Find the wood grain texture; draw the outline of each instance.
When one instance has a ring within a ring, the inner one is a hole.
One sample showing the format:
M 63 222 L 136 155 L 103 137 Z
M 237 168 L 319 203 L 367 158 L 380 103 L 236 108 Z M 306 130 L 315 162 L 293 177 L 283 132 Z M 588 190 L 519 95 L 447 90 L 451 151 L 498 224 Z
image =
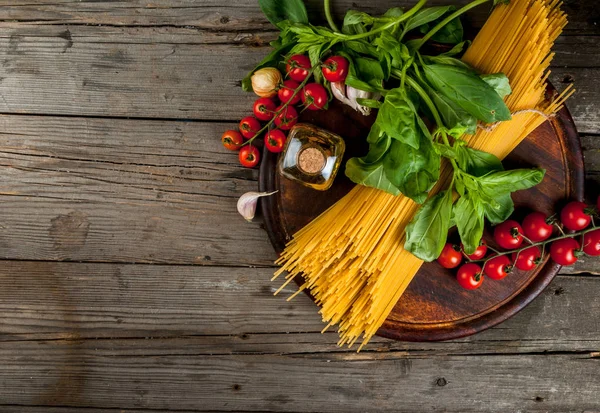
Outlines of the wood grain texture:
M 319 333 L 323 327 L 317 308 L 306 296 L 301 295 L 289 302 L 284 299 L 296 290 L 292 287 L 286 288 L 279 297 L 272 295 L 279 285 L 270 281 L 272 268 L 249 268 L 111 264 L 2 261 L 0 268 L 0 312 L 1 328 L 0 341 L 135 337 L 229 336 L 205 348 L 206 353 L 246 352 L 243 345 L 250 335 L 297 333 L 287 341 L 286 352 L 311 352 L 311 347 L 305 348 L 304 342 L 316 343 L 328 351 L 337 351 L 335 333 L 328 334 L 326 339 L 314 339 L 315 335 L 299 337 L 305 333 Z M 396 343 L 379 339 L 366 350 L 376 349 L 383 342 L 395 349 L 458 349 L 462 352 L 477 352 L 485 348 L 501 348 L 506 340 L 513 343 L 507 347 L 519 353 L 519 343 L 537 342 L 536 346 L 551 350 L 564 350 L 571 346 L 590 349 L 600 345 L 600 339 L 597 334 L 600 303 L 595 299 L 600 293 L 600 278 L 593 276 L 560 276 L 531 306 L 507 322 L 489 331 L 455 343 L 489 343 L 489 347 L 442 343 Z M 276 352 L 281 348 L 265 346 L 262 350 Z M 259 351 L 259 346 L 254 345 L 252 351 Z
M 6 404 L 137 409 L 145 408 L 182 410 L 319 412 L 325 410 L 335 412 L 387 411 L 392 412 L 440 411 L 485 412 L 525 411 L 530 412 L 571 411 L 574 405 L 582 412 L 598 406 L 600 386 L 597 353 L 501 355 L 422 354 L 418 352 L 392 351 L 369 354 L 343 353 L 220 355 L 197 354 L 189 347 L 168 342 L 161 346 L 147 340 L 103 340 L 76 342 L 52 341 L 48 342 L 0 343 L 2 402 Z
M 0 257 L 10 259 L 67 260 L 198 264 L 271 265 L 275 255 L 258 223 L 247 224 L 236 210 L 237 199 L 242 193 L 257 189 L 256 176 L 258 172 L 240 167 L 236 154 L 222 148 L 219 138 L 223 131 L 236 126 L 232 124 L 64 118 L 17 116 L 0 116 L 0 169 L 3 179 L 0 189 L 2 196 L 2 226 L 0 230 Z
M 7 113 L 217 120 L 236 120 L 248 115 L 255 95 L 241 91 L 240 81 L 268 51 L 267 41 L 273 38 L 273 32 L 211 32 L 179 27 L 112 27 L 6 24 L 0 26 L 0 51 L 5 55 L 0 67 L 0 112 Z M 579 58 L 600 46 L 600 36 L 578 37 L 558 43 L 554 70 L 551 80 L 558 87 L 575 80 L 579 93 L 570 101 L 569 106 L 581 132 L 600 133 L 600 116 L 591 104 L 600 98 L 600 94 L 595 87 L 599 80 L 597 57 Z
M 139 0 L 120 2 L 105 0 L 67 0 L 59 2 L 48 0 L 39 0 L 35 2 L 18 2 L 3 0 L 0 4 L 0 20 L 23 22 L 38 24 L 75 24 L 137 26 L 159 26 L 170 25 L 185 26 L 213 30 L 245 30 L 268 29 L 272 27 L 265 18 L 255 0 L 239 0 L 232 4 L 214 0 L 192 1 L 188 0 L 158 1 L 150 3 Z M 570 18 L 570 25 L 565 29 L 567 33 L 574 32 L 578 34 L 599 34 L 600 30 L 597 24 L 600 20 L 600 15 L 592 3 L 573 0 L 566 0 L 564 8 Z M 374 0 L 367 2 L 358 2 L 350 0 L 336 0 L 332 5 L 333 14 L 340 22 L 348 9 L 355 9 L 374 14 L 382 14 L 390 7 L 409 7 L 415 4 L 415 0 L 399 0 L 392 3 L 388 0 Z M 305 0 L 306 5 L 312 20 L 324 23 L 325 19 L 321 0 Z M 470 23 L 475 27 L 479 27 L 484 23 L 489 11 L 489 7 L 483 6 L 470 11 L 468 17 Z M 429 0 L 428 5 L 448 5 L 446 0 Z M 456 0 L 451 4 L 460 5 L 468 4 L 470 0 Z

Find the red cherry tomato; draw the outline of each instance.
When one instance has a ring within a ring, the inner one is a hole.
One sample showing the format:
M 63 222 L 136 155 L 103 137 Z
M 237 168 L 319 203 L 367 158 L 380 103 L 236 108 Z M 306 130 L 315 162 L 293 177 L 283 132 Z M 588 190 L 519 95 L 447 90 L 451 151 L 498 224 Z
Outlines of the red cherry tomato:
M 251 116 L 247 116 L 240 121 L 239 128 L 241 133 L 244 138 L 249 139 L 253 138 L 256 134 L 261 128 L 260 122 L 255 118 Z
M 549 238 L 552 234 L 554 229 L 553 225 L 548 223 L 548 217 L 544 214 L 540 212 L 531 212 L 524 220 L 522 226 L 524 235 L 532 241 L 535 242 L 540 242 L 544 241 Z
M 245 167 L 252 168 L 259 164 L 260 156 L 258 149 L 254 146 L 250 145 L 246 145 L 241 148 L 239 154 L 239 160 L 241 164 Z
M 518 248 L 522 244 L 523 240 L 522 235 L 523 231 L 519 223 L 513 220 L 508 220 L 500 224 L 495 227 L 494 238 L 497 244 L 502 248 L 509 250 Z
M 347 77 L 349 66 L 348 60 L 341 56 L 332 56 L 324 62 L 322 67 L 322 71 L 324 78 L 330 82 L 337 82 L 344 81 Z
M 318 110 L 323 109 L 326 105 L 328 101 L 328 94 L 326 89 L 321 85 L 317 83 L 309 83 L 303 88 L 301 96 L 302 103 L 310 110 Z
M 495 280 L 499 280 L 505 278 L 508 274 L 512 272 L 513 267 L 511 261 L 506 255 L 502 255 L 491 259 L 486 263 L 484 271 L 486 276 L 490 278 Z
M 541 254 L 539 248 L 536 246 L 532 246 L 520 252 L 517 258 L 517 253 L 512 253 L 512 259 L 518 269 L 525 271 L 529 271 L 535 268 L 539 263 L 541 259 Z
M 475 261 L 483 259 L 487 253 L 487 247 L 486 242 L 482 240 L 479 247 L 477 247 L 477 248 L 473 254 L 469 255 L 465 254 L 470 260 Z M 464 246 L 465 245 L 461 244 L 461 248 L 464 252 Z
M 561 212 L 561 221 L 567 229 L 575 231 L 579 231 L 584 229 L 590 225 L 591 221 L 591 217 L 586 211 L 587 207 L 586 203 L 574 201 L 566 205 Z
M 305 55 L 293 55 L 287 60 L 286 65 L 286 72 L 291 79 L 299 82 L 303 82 L 309 75 L 311 67 L 311 63 L 309 58 Z
M 463 257 L 461 253 L 459 248 L 455 245 L 448 243 L 446 243 L 440 255 L 437 260 L 440 265 L 445 268 L 450 269 L 455 268 L 461 264 Z
M 239 150 L 244 141 L 241 134 L 237 131 L 233 130 L 227 130 L 222 136 L 222 142 L 225 148 L 232 150 Z
M 265 144 L 267 148 L 270 152 L 277 153 L 282 152 L 285 145 L 286 139 L 284 132 L 278 129 L 269 131 L 265 135 Z
M 263 121 L 267 121 L 271 120 L 274 116 L 274 112 L 276 111 L 277 106 L 274 101 L 268 98 L 258 98 L 254 103 L 253 108 L 253 112 L 256 118 Z
M 459 283 L 464 289 L 469 290 L 473 290 L 479 288 L 483 282 L 482 270 L 480 266 L 476 264 L 472 263 L 467 263 L 460 268 L 457 274 L 457 279 Z
M 571 238 L 566 238 L 555 241 L 551 244 L 550 251 L 551 258 L 557 263 L 561 265 L 566 266 L 573 265 L 578 259 L 576 252 L 580 247 L 579 243 L 575 239 Z
M 584 246 L 583 251 L 587 254 L 591 256 L 600 256 L 600 229 L 598 229 L 587 233 L 584 235 L 583 242 Z
M 298 114 L 296 110 L 293 106 L 288 106 L 282 109 L 282 105 L 276 109 L 277 112 L 282 111 L 275 118 L 274 122 L 278 128 L 284 130 L 288 130 L 292 128 L 296 124 L 298 120 Z
M 282 83 L 284 84 L 278 89 L 278 96 L 281 103 L 289 103 L 290 105 L 294 105 L 300 101 L 301 90 L 292 98 L 294 93 L 299 86 L 299 83 L 293 80 L 287 80 Z

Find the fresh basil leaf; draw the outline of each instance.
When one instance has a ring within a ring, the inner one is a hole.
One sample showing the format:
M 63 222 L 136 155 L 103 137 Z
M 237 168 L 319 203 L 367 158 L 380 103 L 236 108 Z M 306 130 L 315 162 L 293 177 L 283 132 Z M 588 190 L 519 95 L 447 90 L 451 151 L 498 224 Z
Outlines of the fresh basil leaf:
M 429 262 L 433 261 L 438 258 L 446 242 L 452 214 L 452 208 L 453 200 L 451 191 L 442 191 L 429 199 L 422 205 L 415 216 L 406 228 L 406 234 L 405 249 L 424 261 Z
M 477 74 L 476 70 L 466 63 L 459 59 L 446 55 L 440 55 L 436 56 L 422 56 L 425 62 L 432 64 L 436 64 L 453 66 L 461 68 L 465 70 L 474 75 L 478 75 Z
M 419 149 L 413 147 L 398 140 L 393 140 L 389 151 L 383 159 L 383 163 L 386 175 L 390 182 L 396 187 L 406 196 L 418 203 L 422 203 L 427 199 L 427 195 L 439 178 L 441 157 L 435 150 L 430 139 L 420 134 L 421 139 Z
M 313 67 L 321 62 L 321 58 L 322 52 L 327 46 L 327 44 L 316 44 L 318 45 L 311 46 L 308 51 L 309 58 Z M 322 71 L 318 69 L 313 72 L 314 79 L 318 83 L 323 83 L 323 78 Z
M 456 18 L 444 26 L 437 32 L 431 37 L 431 40 L 446 44 L 457 44 L 462 42 L 464 33 L 463 26 L 459 18 Z
M 487 123 L 492 123 L 511 119 L 511 115 L 509 110 L 502 99 L 490 85 L 464 68 L 442 64 L 427 64 L 423 66 L 425 75 L 427 79 L 435 89 L 469 113 L 479 119 Z
M 343 24 L 344 26 L 348 25 L 348 26 L 352 25 L 361 24 L 371 25 L 373 22 L 373 17 L 366 13 L 354 10 L 348 10 L 344 18 Z
M 308 23 L 308 16 L 303 0 L 287 0 L 283 1 L 279 0 L 257 0 L 262 11 L 270 22 L 274 25 L 276 25 L 280 22 L 286 20 L 297 23 Z
M 441 54 L 440 56 L 445 57 L 450 57 L 458 55 L 462 53 L 470 46 L 471 42 L 471 41 L 467 40 L 461 42 L 457 44 L 450 50 L 446 52 Z
M 400 17 L 404 14 L 404 10 L 402 8 L 398 7 L 394 7 L 389 9 L 383 14 L 383 17 L 392 18 L 396 18 Z
M 456 160 L 458 159 L 458 155 L 456 150 L 455 149 L 444 144 L 440 144 L 435 142 L 433 143 L 435 151 L 438 153 L 442 156 L 446 157 L 447 158 Z
M 396 196 L 400 194 L 400 191 L 388 180 L 384 171 L 383 163 L 381 161 L 373 164 L 366 164 L 358 158 L 352 158 L 346 163 L 345 174 L 354 183 L 370 187 L 376 188 Z
M 520 190 L 528 189 L 537 185 L 543 180 L 545 173 L 545 169 L 517 169 L 513 170 L 492 172 L 477 178 L 477 182 L 484 193 L 491 197 L 498 195 L 510 193 Z
M 449 134 L 455 138 L 460 138 L 464 133 L 475 134 L 477 127 L 477 122 L 476 118 L 468 113 L 445 96 L 429 88 L 429 93 L 447 129 Z
M 417 116 L 413 107 L 407 98 L 405 92 L 399 88 L 391 90 L 387 95 L 378 113 L 376 121 L 383 131 L 387 133 L 392 138 L 411 146 L 415 149 L 419 149 L 420 140 L 418 134 L 416 119 Z
M 379 63 L 373 59 L 362 57 L 356 57 L 349 60 L 349 70 L 348 75 L 345 81 L 345 84 L 359 90 L 376 93 L 382 91 L 383 79 L 383 71 Z
M 492 74 L 480 75 L 481 80 L 482 79 L 489 85 L 499 94 L 501 98 L 504 98 L 512 93 L 512 90 L 509 81 L 508 77 L 503 73 Z
M 365 164 L 372 164 L 380 161 L 386 154 L 391 146 L 392 140 L 387 134 L 383 133 L 378 137 L 369 141 L 369 151 L 366 156 L 359 159 Z M 374 129 L 378 128 L 376 124 L 372 127 Z M 370 133 L 371 138 L 372 133 Z
M 464 249 L 467 254 L 473 254 L 479 245 L 483 235 L 484 227 L 484 207 L 481 201 L 470 193 L 459 198 L 454 206 L 453 211 L 458 230 Z
M 492 172 L 503 171 L 504 169 L 502 164 L 499 158 L 492 154 L 470 148 L 466 146 L 461 146 L 456 149 L 458 157 L 458 164 L 461 169 L 473 176 L 480 177 Z
M 504 194 L 502 195 L 497 195 L 494 199 L 495 202 L 488 202 L 484 203 L 484 209 L 485 215 L 493 226 L 501 223 L 507 220 L 511 216 L 514 211 L 514 203 L 510 194 Z
M 404 33 L 408 32 L 428 23 L 436 20 L 443 16 L 447 12 L 455 9 L 454 6 L 440 6 L 436 7 L 433 7 L 422 9 L 413 16 L 406 21 L 404 29 Z
M 408 51 L 405 46 L 400 43 L 394 36 L 387 32 L 383 32 L 380 36 L 375 39 L 374 44 L 377 48 L 380 55 L 388 56 L 389 65 L 400 69 L 404 60 L 403 57 L 409 56 Z
M 356 100 L 358 104 L 362 105 L 363 106 L 371 108 L 378 109 L 380 108 L 382 104 L 380 101 L 373 99 L 361 98 L 357 98 Z
M 346 48 L 357 53 L 358 53 L 374 57 L 378 57 L 379 55 L 377 48 L 363 40 L 353 40 L 351 41 L 346 41 L 343 43 Z

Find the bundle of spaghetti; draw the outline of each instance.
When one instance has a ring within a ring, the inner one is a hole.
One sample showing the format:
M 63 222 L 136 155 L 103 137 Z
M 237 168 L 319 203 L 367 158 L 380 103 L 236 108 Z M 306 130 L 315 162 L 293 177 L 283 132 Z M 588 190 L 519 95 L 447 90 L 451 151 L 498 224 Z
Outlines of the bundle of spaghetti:
M 294 235 L 276 263 L 281 265 L 273 279 L 287 271 L 287 279 L 278 292 L 300 274 L 305 281 L 293 296 L 308 288 L 318 305 L 326 328 L 338 323 L 339 345 L 352 345 L 362 336 L 361 349 L 382 325 L 421 266 L 423 262 L 403 248 L 406 228 L 420 206 L 405 196 L 394 196 L 379 190 L 359 185 L 334 205 Z M 505 102 L 513 114 L 512 120 L 488 126 L 472 136 L 462 136 L 469 146 L 489 152 L 503 159 L 526 137 L 561 108 L 564 102 L 573 92 L 570 87 L 550 103 L 545 99 L 546 83 L 549 73 L 548 68 L 553 56 L 550 49 L 566 24 L 566 16 L 560 9 L 560 0 L 512 0 L 509 4 L 497 6 L 462 59 L 483 73 L 504 72 L 508 77 L 513 91 Z M 432 194 L 447 187 L 453 170 L 443 163 L 441 177 Z

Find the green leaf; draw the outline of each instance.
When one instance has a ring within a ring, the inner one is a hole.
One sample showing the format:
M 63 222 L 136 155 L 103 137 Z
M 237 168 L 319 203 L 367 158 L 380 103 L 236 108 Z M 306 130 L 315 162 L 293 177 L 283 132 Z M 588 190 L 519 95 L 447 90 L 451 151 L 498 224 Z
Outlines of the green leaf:
M 441 54 L 440 56 L 445 57 L 450 57 L 461 54 L 461 53 L 469 47 L 471 43 L 471 41 L 467 40 L 461 42 L 457 44 L 450 50 L 446 52 Z
M 405 92 L 399 88 L 391 90 L 387 95 L 378 113 L 376 121 L 383 131 L 387 133 L 392 138 L 409 145 L 415 149 L 419 148 L 419 139 L 416 120 L 416 114 L 413 106 L 406 96 Z
M 462 42 L 464 33 L 463 27 L 461 22 L 459 18 L 456 18 L 444 26 L 437 32 L 431 37 L 431 40 L 436 41 L 440 43 L 451 44 L 457 44 Z
M 378 54 L 377 48 L 363 40 L 353 40 L 351 41 L 346 41 L 343 43 L 346 48 L 358 53 L 374 57 L 379 57 L 379 52 Z
M 358 158 L 352 158 L 346 163 L 345 174 L 354 183 L 370 187 L 376 188 L 396 196 L 400 194 L 399 189 L 394 186 L 387 178 L 384 171 L 383 164 L 381 161 L 373 164 L 366 164 Z
M 509 81 L 508 77 L 503 73 L 492 74 L 480 75 L 480 77 L 498 93 L 501 98 L 504 98 L 512 93 L 512 90 Z
M 502 171 L 504 170 L 503 166 L 499 158 L 492 154 L 470 148 L 466 146 L 461 146 L 456 149 L 458 157 L 458 163 L 461 169 L 473 176 L 480 177 L 491 172 Z
M 374 124 L 370 132 L 367 140 L 369 143 L 369 151 L 366 156 L 359 159 L 365 164 L 372 164 L 377 162 L 381 160 L 388 151 L 392 143 L 392 139 L 386 134 L 381 132 L 377 124 Z
M 395 19 L 402 16 L 404 14 L 404 10 L 402 8 L 398 7 L 394 7 L 389 9 L 384 13 L 383 17 L 391 18 Z
M 405 249 L 424 261 L 431 262 L 438 258 L 446 242 L 448 232 L 451 222 L 452 208 L 453 200 L 451 191 L 443 191 L 430 198 L 422 205 L 413 219 L 406 228 L 406 234 Z
M 467 254 L 473 254 L 479 245 L 483 235 L 484 225 L 484 209 L 483 204 L 478 198 L 474 198 L 470 193 L 458 199 L 453 209 L 455 220 L 464 249 Z
M 358 104 L 362 105 L 363 106 L 371 108 L 378 109 L 382 106 L 381 102 L 377 100 L 364 98 L 357 98 L 356 100 Z
M 262 11 L 270 22 L 275 25 L 282 21 L 287 20 L 297 23 L 308 23 L 308 16 L 303 0 L 257 0 Z
M 510 112 L 502 99 L 495 90 L 480 78 L 464 68 L 442 64 L 429 64 L 423 66 L 425 75 L 427 79 L 435 89 L 469 113 L 478 119 L 488 123 L 493 123 L 499 121 L 509 120 L 511 116 Z
M 465 63 L 461 60 L 451 56 L 447 55 L 439 55 L 437 56 L 423 56 L 424 61 L 431 64 L 436 64 L 453 66 L 461 68 L 474 75 L 478 75 L 474 68 Z
M 535 186 L 543 180 L 545 173 L 545 169 L 517 169 L 513 170 L 492 172 L 477 178 L 477 182 L 484 193 L 491 197 L 503 194 L 511 193 L 516 191 L 530 188 Z
M 440 6 L 436 7 L 433 7 L 422 9 L 409 19 L 405 23 L 404 33 L 408 32 L 428 23 L 429 23 L 438 19 L 444 15 L 447 12 L 455 9 L 454 6 Z
M 429 88 L 429 93 L 447 129 L 449 134 L 455 138 L 460 138 L 464 133 L 475 134 L 477 127 L 477 121 L 474 116 L 471 115 L 464 110 L 449 99 L 441 94 Z
M 409 52 L 405 45 L 401 44 L 394 36 L 387 32 L 383 32 L 379 37 L 377 37 L 373 43 L 376 47 L 380 55 L 389 56 L 390 66 L 401 68 L 404 60 L 410 58 Z
M 409 197 L 418 203 L 422 203 L 427 199 L 427 195 L 439 178 L 441 160 L 440 155 L 436 152 L 430 139 L 420 133 L 420 147 L 417 149 L 398 140 L 393 140 L 388 153 L 383 159 L 383 164 L 385 169 L 385 173 L 390 182 L 402 192 L 405 196 Z
M 354 10 L 348 10 L 344 18 L 343 25 L 346 26 L 361 24 L 371 25 L 373 22 L 373 17 L 366 13 Z
M 496 225 L 501 223 L 507 220 L 511 216 L 514 211 L 514 203 L 510 194 L 505 194 L 494 197 L 494 202 L 490 202 L 484 203 L 484 209 L 486 218 L 487 217 L 491 224 Z

